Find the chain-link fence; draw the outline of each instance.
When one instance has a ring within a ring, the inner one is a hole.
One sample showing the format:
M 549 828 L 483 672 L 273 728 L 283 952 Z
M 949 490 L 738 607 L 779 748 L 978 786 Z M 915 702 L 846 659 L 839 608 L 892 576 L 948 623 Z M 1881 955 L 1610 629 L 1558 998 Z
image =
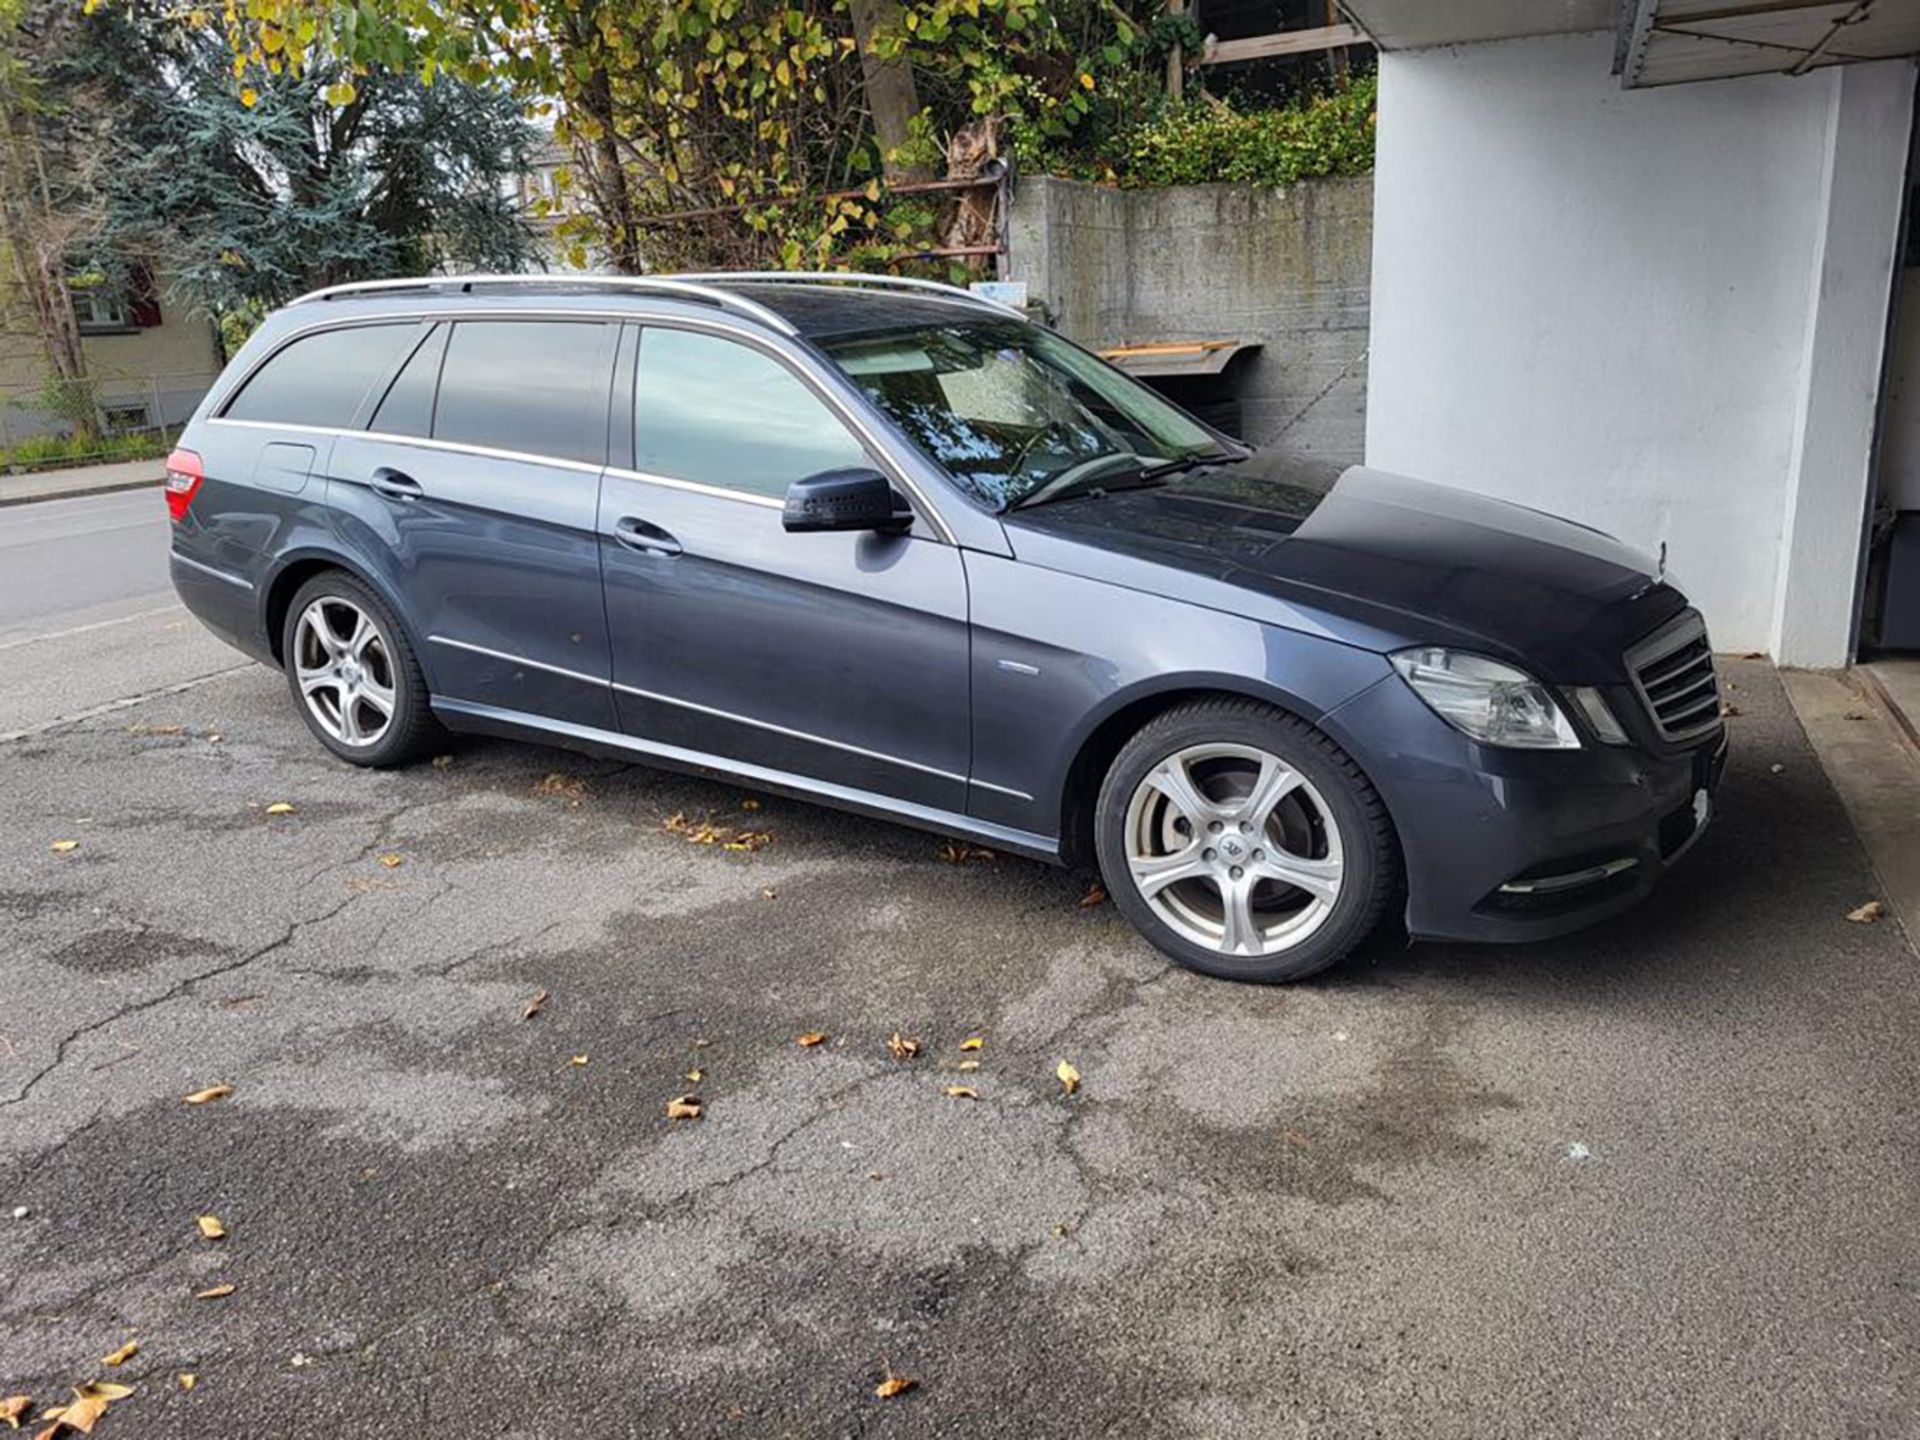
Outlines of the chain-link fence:
M 49 382 L 36 387 L 0 387 L 0 471 L 34 470 L 162 455 L 215 379 L 215 372 L 88 379 L 76 382 Z

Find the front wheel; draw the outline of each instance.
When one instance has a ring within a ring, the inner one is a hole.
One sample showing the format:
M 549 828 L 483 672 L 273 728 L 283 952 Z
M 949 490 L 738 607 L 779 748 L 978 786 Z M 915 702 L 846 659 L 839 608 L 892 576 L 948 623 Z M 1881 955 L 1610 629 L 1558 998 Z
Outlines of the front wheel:
M 1156 717 L 1123 747 L 1105 778 L 1095 810 L 1096 847 L 1107 890 L 1123 914 L 1159 949 L 1190 969 L 1222 977 L 1272 984 L 1302 978 L 1344 959 L 1377 926 L 1401 883 L 1397 844 L 1384 805 L 1356 765 L 1331 741 L 1296 717 L 1257 702 L 1224 698 L 1186 703 Z

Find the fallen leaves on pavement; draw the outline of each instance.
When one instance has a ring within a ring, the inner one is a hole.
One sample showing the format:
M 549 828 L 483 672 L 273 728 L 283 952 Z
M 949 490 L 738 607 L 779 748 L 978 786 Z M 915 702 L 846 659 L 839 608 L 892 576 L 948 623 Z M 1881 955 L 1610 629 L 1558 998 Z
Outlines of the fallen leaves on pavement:
M 549 990 L 542 989 L 524 1003 L 521 1012 L 521 1020 L 531 1020 L 541 1012 L 550 998 Z
M 179 1389 L 184 1392 L 193 1390 L 197 1384 L 198 1377 L 196 1372 L 179 1372 L 177 1376 L 177 1384 Z
M 696 1085 L 702 1082 L 705 1077 L 705 1072 L 701 1069 L 695 1068 L 686 1072 L 686 1078 L 688 1082 Z
M 223 1283 L 195 1292 L 195 1298 L 201 1300 L 214 1300 L 224 1298 L 234 1293 L 236 1286 L 232 1283 Z
M 1851 922 L 1862 924 L 1870 924 L 1879 920 L 1884 915 L 1884 905 L 1878 900 L 1871 900 L 1849 912 L 1846 917 Z
M 686 1094 L 671 1098 L 667 1103 L 665 1113 L 670 1120 L 698 1120 L 702 1117 L 703 1103 L 698 1094 Z
M 589 1054 L 578 1054 L 571 1057 L 569 1062 L 572 1067 L 584 1067 L 588 1065 L 589 1061 Z
M 814 1048 L 823 1044 L 828 1037 L 824 1032 L 806 1032 L 796 1037 L 796 1043 L 803 1048 Z
M 443 754 L 433 757 L 431 763 L 434 769 L 449 769 L 454 764 L 454 757 L 450 754 Z
M 232 1087 L 224 1083 L 218 1083 L 191 1093 L 183 1097 L 184 1103 L 191 1105 L 202 1105 L 225 1098 L 233 1093 Z
M 264 813 L 268 816 L 278 816 L 295 814 L 295 805 L 285 801 L 280 801 L 267 804 Z
M 1058 1063 L 1055 1073 L 1062 1085 L 1066 1095 L 1072 1096 L 1080 1085 L 1080 1073 L 1074 1065 L 1063 1059 Z
M 911 1377 L 895 1374 L 887 1369 L 881 1382 L 874 1391 L 876 1397 L 882 1399 L 891 1399 L 917 1387 L 918 1381 Z
M 118 1367 L 138 1353 L 140 1346 L 138 1340 L 130 1339 L 117 1349 L 101 1358 L 101 1364 L 111 1367 Z
M 20 1421 L 32 1404 L 31 1396 L 24 1394 L 16 1394 L 0 1399 L 0 1419 L 4 1419 L 12 1429 L 20 1429 Z
M 979 1096 L 977 1090 L 968 1086 L 953 1084 L 943 1087 L 942 1094 L 950 1098 L 969 1100 L 977 1100 Z
M 716 845 L 725 850 L 737 852 L 756 852 L 772 842 L 771 832 L 742 828 L 717 822 L 710 816 L 698 819 L 690 817 L 684 812 L 676 812 L 662 821 L 662 828 L 669 833 L 676 834 L 691 844 Z
M 896 1030 L 887 1042 L 888 1049 L 893 1058 L 900 1061 L 910 1060 L 919 1054 L 921 1047 L 919 1040 L 906 1037 Z
M 216 1216 L 208 1214 L 196 1217 L 196 1222 L 200 1232 L 205 1239 L 214 1240 L 225 1238 L 228 1232 L 222 1221 Z
M 135 1393 L 131 1387 L 107 1382 L 92 1382 L 73 1389 L 74 1401 L 68 1405 L 49 1408 L 38 1419 L 53 1422 L 35 1435 L 35 1440 L 47 1440 L 63 1428 L 70 1428 L 89 1435 L 111 1403 L 125 1398 Z
M 997 853 L 987 848 L 952 840 L 944 841 L 939 856 L 946 863 L 958 866 L 973 863 L 989 864 L 996 863 L 999 857 Z
M 1087 909 L 1099 906 L 1107 902 L 1108 896 L 1102 884 L 1097 880 L 1089 883 L 1086 890 L 1078 902 L 1078 909 Z
M 957 1069 L 965 1074 L 977 1071 L 981 1068 L 981 1061 L 976 1058 L 970 1057 L 959 1061 Z
M 405 863 L 405 857 L 397 852 L 385 852 L 378 857 L 378 863 L 382 866 L 389 869 L 397 868 Z
M 984 1038 L 976 1035 L 968 1037 L 961 1042 L 959 1049 L 964 1052 L 980 1051 L 984 1045 Z
M 66 854 L 74 851 L 79 847 L 80 841 L 72 839 L 61 839 L 53 842 L 50 846 L 52 852 L 58 854 Z
M 534 794 L 564 799 L 569 808 L 578 808 L 590 792 L 588 784 L 583 778 L 564 772 L 550 772 L 534 786 Z
M 183 734 L 183 726 L 179 724 L 156 725 L 145 723 L 138 723 L 127 727 L 126 733 L 135 737 L 156 736 L 177 736 Z

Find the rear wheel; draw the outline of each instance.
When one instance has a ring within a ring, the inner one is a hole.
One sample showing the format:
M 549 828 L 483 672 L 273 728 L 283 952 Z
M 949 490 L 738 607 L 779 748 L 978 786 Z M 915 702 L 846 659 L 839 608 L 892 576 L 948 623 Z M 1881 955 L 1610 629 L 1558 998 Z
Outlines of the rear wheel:
M 1255 702 L 1222 698 L 1185 704 L 1156 717 L 1122 748 L 1105 778 L 1096 809 L 1096 844 L 1107 889 L 1117 905 L 1155 946 L 1190 969 L 1229 978 L 1271 983 L 1303 978 L 1343 959 L 1376 927 L 1399 886 L 1399 855 L 1385 807 L 1358 768 L 1334 743 L 1294 716 Z
M 329 750 L 351 763 L 372 767 L 399 766 L 426 753 L 443 733 L 432 715 L 423 678 L 416 659 L 391 611 L 369 587 L 342 571 L 328 571 L 303 584 L 287 610 L 282 652 L 291 691 L 309 728 Z

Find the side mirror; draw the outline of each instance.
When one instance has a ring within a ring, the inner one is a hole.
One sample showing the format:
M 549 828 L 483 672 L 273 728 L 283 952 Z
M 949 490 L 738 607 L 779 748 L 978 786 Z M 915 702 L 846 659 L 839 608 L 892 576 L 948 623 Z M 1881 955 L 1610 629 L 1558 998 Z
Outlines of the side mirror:
M 913 514 L 894 490 L 888 478 L 876 470 L 858 467 L 824 471 L 791 482 L 785 498 L 782 524 L 788 532 L 840 531 L 904 531 L 911 526 Z

